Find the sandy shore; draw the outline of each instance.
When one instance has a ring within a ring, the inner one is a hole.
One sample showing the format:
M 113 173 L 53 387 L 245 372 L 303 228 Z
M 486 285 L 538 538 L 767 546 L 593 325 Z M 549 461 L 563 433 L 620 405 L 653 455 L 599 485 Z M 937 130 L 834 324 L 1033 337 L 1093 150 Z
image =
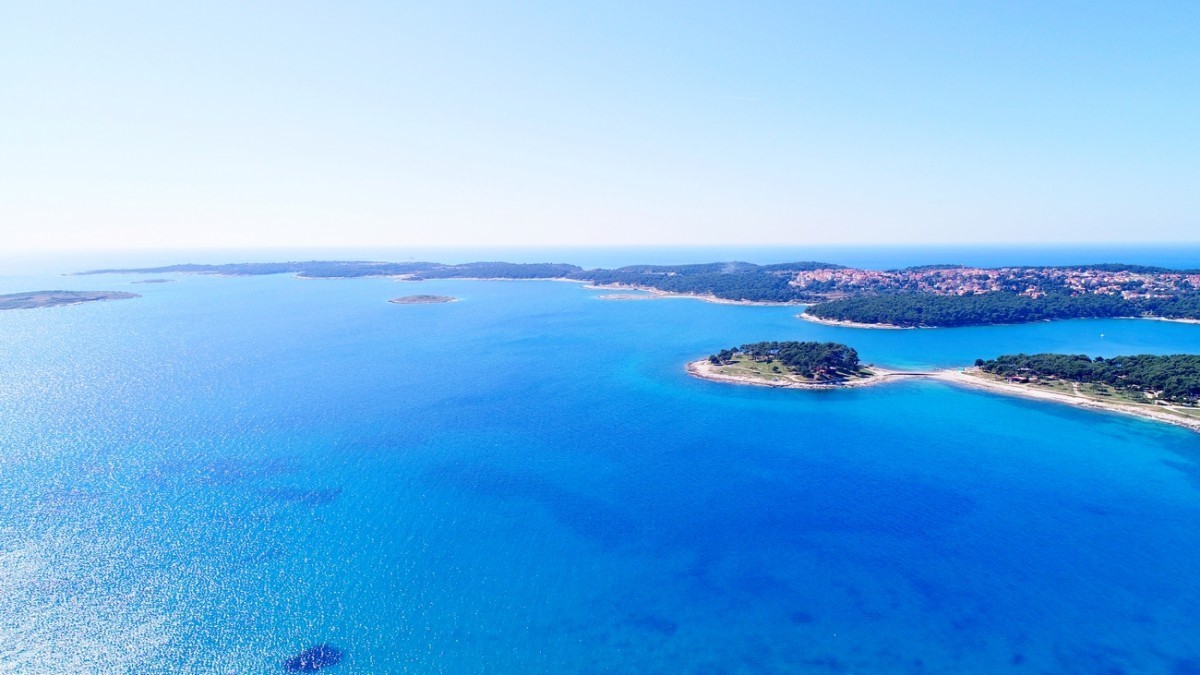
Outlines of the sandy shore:
M 612 294 L 603 294 L 596 296 L 596 299 L 614 301 L 642 301 L 663 299 L 659 296 L 645 294 L 617 293 Z
M 784 375 L 773 381 L 751 376 L 722 373 L 718 367 L 703 359 L 686 364 L 686 372 L 696 378 L 729 384 L 790 389 L 827 390 L 869 386 L 917 377 L 928 378 L 955 385 L 985 390 L 996 393 L 1070 405 L 1082 408 L 1130 415 L 1174 425 L 1200 432 L 1200 419 L 1174 414 L 1157 406 L 1129 404 L 1103 401 L 996 380 L 981 376 L 976 369 L 942 369 L 927 371 L 897 371 L 871 366 L 866 367 L 873 373 L 870 377 L 852 379 L 839 383 L 821 384 L 801 381 L 797 378 Z
M 868 329 L 903 330 L 909 330 L 919 328 L 912 326 L 901 326 L 889 324 L 871 324 L 848 321 L 821 318 L 807 313 L 802 312 L 796 316 L 804 320 L 820 324 L 839 327 L 861 328 Z
M 720 298 L 710 294 L 673 293 L 649 287 L 621 284 L 589 284 L 583 287 L 590 290 L 633 290 L 645 292 L 651 296 L 646 298 L 615 297 L 620 294 L 612 294 L 608 296 L 601 296 L 602 299 L 611 300 L 659 299 L 679 298 L 700 300 L 717 304 L 752 306 L 804 306 L 806 303 L 790 302 L 778 302 L 735 300 Z
M 937 371 L 923 372 L 890 370 L 872 366 L 866 366 L 873 374 L 867 377 L 851 379 L 835 383 L 816 383 L 802 381 L 794 376 L 781 374 L 777 380 L 770 381 L 750 376 L 724 373 L 719 371 L 719 367 L 704 359 L 686 364 L 686 372 L 694 377 L 707 380 L 731 384 L 776 388 L 822 390 L 841 389 L 868 386 L 914 377 L 927 377 L 936 375 Z
M 1147 316 L 1143 317 L 1135 317 L 1138 318 L 1177 323 L 1194 324 L 1200 325 L 1200 319 L 1178 318 L 1159 317 L 1151 316 Z
M 1174 414 L 1153 406 L 1100 401 L 1055 391 L 1049 391 L 1022 384 L 1009 383 L 980 376 L 974 368 L 963 370 L 941 370 L 932 375 L 935 379 L 959 385 L 987 390 L 999 393 L 1071 405 L 1078 407 L 1132 415 L 1176 425 L 1200 432 L 1200 419 L 1193 419 Z

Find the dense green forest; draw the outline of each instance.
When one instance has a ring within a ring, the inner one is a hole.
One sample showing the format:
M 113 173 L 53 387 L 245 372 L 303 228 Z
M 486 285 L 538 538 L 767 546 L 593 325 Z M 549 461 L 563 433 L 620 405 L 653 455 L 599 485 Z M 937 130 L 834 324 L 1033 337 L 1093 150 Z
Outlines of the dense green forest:
M 770 362 L 777 361 L 792 372 L 808 378 L 823 379 L 835 379 L 855 374 L 859 371 L 860 363 L 856 350 L 846 345 L 832 342 L 818 342 L 777 341 L 750 343 L 734 348 L 726 349 L 708 357 L 712 364 L 729 364 L 739 353 L 757 361 Z
M 515 279 L 545 279 L 566 278 L 582 270 L 578 266 L 558 263 L 518 263 L 496 262 L 477 262 L 455 265 L 441 265 L 431 269 L 417 272 L 415 277 L 428 279 L 445 278 L 492 278 Z
M 1080 295 L 1052 294 L 1036 299 L 1013 293 L 996 293 L 969 295 L 937 295 L 925 293 L 904 293 L 855 297 L 821 303 L 808 307 L 805 312 L 822 319 L 871 324 L 883 324 L 908 327 L 927 326 L 945 327 L 1029 322 L 1053 319 L 1120 317 L 1140 315 L 1139 309 L 1132 303 L 1114 295 Z
M 1200 273 L 1200 270 L 1192 269 L 1174 269 L 1163 267 L 1121 263 L 1105 263 L 1099 264 L 1059 266 L 1044 268 L 1026 268 L 1030 269 L 1050 269 L 1084 271 L 1115 272 L 1126 272 L 1148 274 L 1178 273 L 1189 274 Z
M 822 269 L 841 269 L 838 265 L 810 261 L 760 266 L 742 262 L 700 264 L 696 265 L 656 266 L 641 265 L 610 269 L 587 270 L 576 273 L 572 277 L 600 284 L 617 284 L 655 288 L 666 292 L 709 295 L 724 299 L 764 302 L 786 302 L 801 301 L 812 297 L 789 284 L 795 272 Z
M 1200 292 L 1169 298 L 1149 298 L 1139 302 L 1139 308 L 1149 315 L 1166 318 L 1179 318 L 1200 319 Z
M 1158 392 L 1161 399 L 1180 403 L 1195 404 L 1200 397 L 1200 355 L 1144 355 L 1089 358 L 1085 355 L 1075 355 L 1042 353 L 1030 355 L 1022 354 L 1001 356 L 991 360 L 977 360 L 976 365 L 984 371 L 1006 377 L 1023 377 L 1028 376 L 1051 377 L 1080 382 L 1105 384 L 1118 389 Z

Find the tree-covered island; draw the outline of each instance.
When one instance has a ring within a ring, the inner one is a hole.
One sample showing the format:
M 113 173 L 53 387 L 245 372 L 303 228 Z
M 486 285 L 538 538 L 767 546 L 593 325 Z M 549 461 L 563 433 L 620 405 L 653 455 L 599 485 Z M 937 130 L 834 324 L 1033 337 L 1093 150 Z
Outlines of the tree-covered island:
M 688 372 L 698 377 L 720 381 L 778 387 L 809 388 L 828 388 L 868 383 L 877 378 L 878 374 L 862 365 L 856 350 L 844 344 L 829 342 L 772 341 L 751 343 L 722 350 L 705 359 L 688 364 Z

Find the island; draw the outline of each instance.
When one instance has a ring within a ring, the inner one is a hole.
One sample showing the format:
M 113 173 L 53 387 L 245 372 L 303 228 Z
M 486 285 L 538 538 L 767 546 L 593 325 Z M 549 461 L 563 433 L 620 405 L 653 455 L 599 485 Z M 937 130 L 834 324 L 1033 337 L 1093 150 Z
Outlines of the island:
M 452 296 L 430 295 L 411 295 L 391 299 L 389 302 L 393 304 L 437 304 L 454 302 L 459 301 L 459 298 Z
M 129 283 L 136 284 L 155 284 L 170 283 L 175 281 L 174 279 L 162 278 L 151 278 L 153 279 L 137 280 L 133 281 Z
M 1200 431 L 1200 354 L 1114 356 L 1110 358 L 1063 354 L 1004 355 L 989 360 L 977 359 L 973 367 L 915 371 L 888 370 L 862 364 L 856 350 L 839 342 L 755 342 L 722 350 L 703 359 L 687 363 L 686 372 L 694 377 L 729 384 L 795 389 L 831 389 L 871 385 L 913 377 L 931 378 L 952 384 L 1087 408 L 1133 415 Z
M 48 290 L 0 295 L 0 310 L 29 309 L 71 305 L 94 302 L 128 299 L 142 297 L 137 294 L 125 292 L 107 291 L 78 291 Z
M 748 304 L 805 305 L 801 318 L 839 326 L 897 328 L 955 327 L 1084 318 L 1147 318 L 1193 322 L 1200 321 L 1200 271 L 1117 263 L 1065 266 L 1014 266 L 990 268 L 943 264 L 884 270 L 854 268 L 825 262 L 807 261 L 761 265 L 737 261 L 681 265 L 635 265 L 609 269 L 586 269 L 566 263 L 479 262 L 455 264 L 429 262 L 311 261 L 274 263 L 190 264 L 148 268 L 94 270 L 80 274 L 125 273 L 182 273 L 233 276 L 289 273 L 304 279 L 385 276 L 400 280 L 463 279 L 563 280 L 584 283 L 599 288 L 649 291 L 660 296 L 690 297 L 713 302 Z
M 698 378 L 727 383 L 781 388 L 827 389 L 875 384 L 900 373 L 865 367 L 860 361 L 856 350 L 844 344 L 829 342 L 774 341 L 751 343 L 722 350 L 704 359 L 687 364 L 686 372 Z

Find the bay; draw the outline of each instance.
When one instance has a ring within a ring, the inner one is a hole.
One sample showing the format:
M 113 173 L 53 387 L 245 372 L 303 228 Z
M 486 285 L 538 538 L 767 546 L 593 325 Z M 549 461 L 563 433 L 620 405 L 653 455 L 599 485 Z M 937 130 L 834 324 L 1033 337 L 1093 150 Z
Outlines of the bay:
M 1066 672 L 1198 672 L 1200 552 L 1193 542 L 1200 516 L 1200 435 L 1167 425 L 918 381 L 836 393 L 729 387 L 687 377 L 682 365 L 723 347 L 761 339 L 838 340 L 855 346 L 866 361 L 897 367 L 950 367 L 1008 352 L 1167 353 L 1198 351 L 1200 326 L 1143 320 L 1077 321 L 961 329 L 872 332 L 799 321 L 796 308 L 718 305 L 691 300 L 607 301 L 573 283 L 353 280 L 177 276 L 174 283 L 126 286 L 137 277 L 7 276 L 5 287 L 134 288 L 143 298 L 0 315 L 0 668 L 20 672 L 282 672 L 284 661 L 314 644 L 336 644 L 346 657 L 328 672 Z M 461 303 L 400 307 L 385 300 L 412 292 L 458 296 Z

